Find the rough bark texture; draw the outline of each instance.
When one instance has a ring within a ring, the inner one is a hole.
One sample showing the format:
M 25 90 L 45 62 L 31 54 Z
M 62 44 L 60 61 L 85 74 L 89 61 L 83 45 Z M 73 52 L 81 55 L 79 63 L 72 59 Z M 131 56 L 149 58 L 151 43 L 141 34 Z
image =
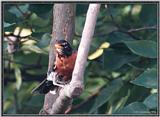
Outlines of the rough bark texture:
M 52 39 L 50 43 L 50 48 L 49 59 L 49 63 L 48 70 L 49 70 L 53 67 L 54 61 L 54 47 L 53 49 L 55 41 L 55 40 L 59 40 L 64 39 L 71 43 L 72 45 L 73 35 L 74 37 L 75 21 L 74 19 L 75 15 L 75 4 L 71 3 L 70 4 L 64 3 L 66 4 L 56 4 L 54 5 L 53 14 L 54 15 L 53 18 L 53 24 L 52 35 Z
M 59 93 L 55 101 L 54 97 L 50 94 L 47 94 L 45 98 L 45 102 L 44 107 L 45 111 L 49 114 L 63 114 L 72 102 L 72 100 L 74 97 L 78 97 L 82 93 L 84 85 L 83 82 L 83 76 L 87 59 L 88 54 L 91 42 L 93 36 L 96 23 L 97 16 L 100 8 L 100 4 L 90 4 L 88 10 L 85 24 L 80 44 L 78 50 L 77 60 L 76 61 L 74 70 L 72 75 L 72 79 L 70 83 L 71 84 L 65 85 L 65 87 L 59 90 Z M 61 33 L 59 32 L 55 34 L 54 30 L 53 32 L 53 36 L 61 34 L 65 35 L 66 34 L 62 31 Z M 50 99 L 53 101 L 54 99 L 54 102 L 52 103 L 48 103 Z M 60 11 L 60 9 L 57 10 Z M 61 36 L 58 37 L 61 38 Z M 61 14 L 56 14 L 59 15 Z M 61 27 L 56 27 L 59 28 Z M 51 57 L 50 59 L 52 60 Z M 52 96 L 53 98 L 51 98 Z M 55 7 L 56 9 L 56 6 Z M 57 16 L 56 17 L 57 19 Z M 51 43 L 52 45 L 52 42 Z
M 50 49 L 49 58 L 48 71 L 52 69 L 54 62 L 55 57 L 54 54 L 54 46 L 55 40 L 59 40 L 64 39 L 70 42 L 71 43 L 73 38 L 75 25 L 74 19 L 75 15 L 75 4 L 68 4 L 64 3 L 66 4 L 56 4 L 54 5 L 53 16 L 53 24 L 52 35 L 52 39 L 50 43 Z M 52 106 L 59 95 L 57 92 L 57 95 L 53 95 L 49 93 L 45 95 L 44 105 L 43 107 L 43 111 L 40 112 L 40 114 L 51 114 Z M 72 101 L 71 99 L 70 102 Z

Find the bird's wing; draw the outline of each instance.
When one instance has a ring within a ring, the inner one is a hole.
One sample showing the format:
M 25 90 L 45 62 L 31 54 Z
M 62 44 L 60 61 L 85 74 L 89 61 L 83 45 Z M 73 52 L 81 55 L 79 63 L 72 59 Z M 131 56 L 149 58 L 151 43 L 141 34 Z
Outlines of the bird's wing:
M 54 83 L 51 81 L 49 81 L 46 79 L 42 81 L 37 87 L 33 89 L 31 93 L 35 93 L 44 94 L 48 93 L 50 90 L 53 90 L 58 87 L 52 84 Z

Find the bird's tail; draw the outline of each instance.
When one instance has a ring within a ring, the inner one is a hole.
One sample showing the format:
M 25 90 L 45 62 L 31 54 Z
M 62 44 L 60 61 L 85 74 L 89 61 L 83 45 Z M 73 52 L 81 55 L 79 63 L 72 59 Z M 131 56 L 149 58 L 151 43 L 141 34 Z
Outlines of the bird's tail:
M 53 85 L 53 82 L 46 79 L 42 81 L 37 87 L 33 89 L 31 93 L 37 93 L 42 94 L 46 94 L 50 91 L 57 90 L 58 88 L 58 86 Z

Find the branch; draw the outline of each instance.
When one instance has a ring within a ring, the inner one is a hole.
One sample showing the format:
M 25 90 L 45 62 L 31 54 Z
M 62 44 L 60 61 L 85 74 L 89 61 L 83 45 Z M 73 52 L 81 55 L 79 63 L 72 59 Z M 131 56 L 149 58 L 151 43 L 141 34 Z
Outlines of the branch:
M 52 109 L 50 110 L 50 114 L 64 113 L 66 111 L 67 107 L 66 105 L 70 105 L 68 104 L 71 103 L 72 98 L 80 96 L 81 92 L 82 93 L 84 85 L 83 82 L 83 77 L 86 63 L 88 55 L 89 50 L 91 43 L 94 32 L 95 27 L 96 23 L 97 16 L 100 8 L 100 4 L 90 4 L 89 7 L 86 18 L 86 20 L 82 35 L 81 41 L 79 46 L 78 51 L 77 57 L 74 70 L 72 75 L 72 79 L 69 85 L 67 85 L 63 88 L 61 89 L 58 97 L 54 104 L 52 105 Z
M 150 29 L 156 30 L 158 28 L 155 26 L 146 26 L 144 27 L 139 28 L 135 29 L 132 29 L 128 30 L 129 33 L 134 32 L 145 30 L 152 30 Z
M 127 34 L 133 38 L 138 40 L 142 39 L 137 36 L 133 34 L 135 32 L 145 30 L 152 30 L 150 29 L 155 30 L 158 28 L 155 26 L 146 26 L 141 28 L 133 29 L 126 30 L 119 26 L 119 25 L 115 20 L 112 14 L 110 9 L 111 9 L 108 5 L 108 11 L 111 18 L 112 22 L 118 29 L 117 31 Z M 104 6 L 107 8 L 107 5 Z

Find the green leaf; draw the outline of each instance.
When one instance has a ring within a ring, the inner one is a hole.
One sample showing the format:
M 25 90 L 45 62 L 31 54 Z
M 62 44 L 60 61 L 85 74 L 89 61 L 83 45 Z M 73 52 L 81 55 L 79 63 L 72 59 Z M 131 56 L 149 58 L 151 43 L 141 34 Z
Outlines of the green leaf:
M 8 110 L 12 105 L 12 104 L 11 100 L 6 100 L 8 101 L 4 101 L 3 110 L 4 112 Z
M 20 69 L 18 68 L 20 67 L 15 67 L 15 72 L 16 82 L 16 86 L 17 90 L 19 90 L 21 86 L 22 82 L 22 78 Z
M 27 105 L 28 105 L 32 107 L 32 106 L 37 107 L 38 106 L 42 106 L 42 103 L 39 102 L 43 102 L 44 98 L 44 96 L 40 95 L 35 95 L 33 96 L 32 96 L 30 100 L 26 103 L 24 104 Z
M 29 54 L 25 54 L 21 52 L 18 52 L 14 54 L 14 59 L 17 63 L 20 62 L 18 63 L 23 63 L 25 60 L 25 64 L 28 65 L 35 65 L 35 62 L 36 64 L 39 58 L 39 54 L 37 54 L 33 53 L 33 52 Z
M 43 47 L 47 47 L 49 44 L 51 39 L 51 35 L 49 33 L 45 33 L 42 37 L 38 44 L 38 46 L 42 48 Z
M 93 113 L 95 111 L 109 100 L 111 96 L 115 93 L 122 87 L 123 83 L 121 79 L 116 79 L 112 81 L 108 84 L 108 86 L 103 89 L 97 97 L 94 104 L 91 109 L 89 113 Z
M 71 113 L 72 114 L 88 114 L 90 110 L 90 109 L 93 105 L 95 101 L 95 97 L 93 98 L 92 98 L 85 103 L 85 106 L 81 106 L 80 108 L 73 109 Z
M 40 18 L 42 17 L 39 17 L 36 13 L 32 13 L 32 15 L 30 17 L 30 22 L 29 23 L 34 26 L 43 27 L 48 25 L 46 24 L 48 24 L 50 19 L 45 19 L 47 20 Z
M 115 113 L 117 114 L 149 114 L 150 113 L 148 109 L 143 103 L 139 102 L 134 102 L 128 105 L 119 111 Z
M 123 43 L 125 41 L 133 41 L 135 40 L 128 35 L 124 33 L 118 32 L 114 32 L 110 34 L 106 37 L 108 38 L 105 40 L 111 44 Z
M 107 111 L 107 114 L 111 114 L 114 113 L 119 110 L 123 108 L 127 101 L 130 95 L 131 91 L 128 84 L 126 83 L 124 83 L 122 87 L 118 92 L 114 94 L 107 104 L 109 108 Z
M 28 4 L 25 4 L 25 5 L 18 5 L 18 8 L 16 6 L 13 6 L 9 10 L 10 13 L 15 14 L 17 17 L 20 17 L 24 15 L 20 12 L 20 10 L 24 13 L 26 13 L 28 11 L 28 7 L 30 6 Z M 18 9 L 18 8 L 20 8 Z M 20 10 L 19 10 L 20 9 Z
M 127 62 L 131 62 L 138 59 L 138 57 L 134 55 L 124 54 L 116 52 L 111 50 L 112 51 L 105 51 L 104 57 L 102 58 L 104 62 L 103 65 L 104 63 L 104 68 L 109 71 L 115 70 L 118 69 L 123 66 L 123 65 L 129 63 Z
M 124 42 L 127 46 L 133 53 L 144 57 L 153 58 L 157 58 L 157 46 L 156 42 L 148 40 L 140 40 L 138 41 L 124 41 Z
M 150 33 L 152 34 L 148 35 L 147 40 L 149 40 L 157 42 L 157 32 L 155 31 L 156 32 L 152 32 Z
M 138 77 L 134 80 L 130 82 L 136 85 L 143 86 L 147 88 L 157 88 L 157 81 L 158 83 L 157 78 L 157 70 L 155 68 L 149 69 L 145 71 Z
M 15 23 L 10 23 L 4 22 L 3 24 L 4 28 L 5 28 L 15 25 Z
M 100 77 L 97 77 L 93 79 L 87 78 L 87 80 L 85 86 L 85 91 L 93 93 L 98 90 L 107 83 L 105 81 L 104 79 Z
M 149 96 L 145 99 L 143 103 L 150 109 L 156 109 L 157 107 L 158 102 L 158 98 L 157 93 L 155 94 L 153 94 Z
M 37 46 L 35 45 L 23 45 L 21 49 L 24 51 L 29 51 L 41 54 L 48 54 L 46 52 L 41 49 Z

